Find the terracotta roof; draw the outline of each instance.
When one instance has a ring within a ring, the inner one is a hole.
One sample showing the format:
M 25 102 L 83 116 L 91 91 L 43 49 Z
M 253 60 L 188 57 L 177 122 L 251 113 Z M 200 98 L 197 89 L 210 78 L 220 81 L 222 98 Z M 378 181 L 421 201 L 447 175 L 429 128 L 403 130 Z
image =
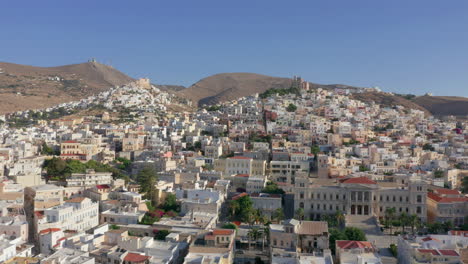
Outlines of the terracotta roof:
M 214 236 L 219 235 L 231 235 L 234 231 L 235 230 L 229 229 L 216 229 L 212 232 Z
M 434 191 L 440 194 L 451 195 L 458 195 L 461 193 L 457 190 L 455 190 L 443 188 L 438 188 L 440 189 L 435 189 Z
M 109 185 L 105 184 L 103 185 L 96 185 L 96 188 L 99 189 L 108 189 L 111 187 Z
M 238 175 L 234 175 L 237 177 L 249 177 L 249 174 L 236 174 Z
M 74 140 L 70 140 L 62 142 L 63 143 L 78 143 L 78 141 Z
M 231 157 L 228 159 L 242 159 L 246 160 L 247 159 L 252 159 L 248 157 L 238 156 L 234 156 L 236 157 Z
M 440 253 L 445 256 L 459 256 L 459 254 L 454 250 L 439 250 Z
M 435 238 L 429 237 L 427 237 L 421 240 L 426 242 L 427 241 L 431 241 L 431 240 L 440 242 L 441 241 Z
M 241 193 L 233 197 L 232 200 L 236 200 L 240 198 L 248 195 L 248 194 L 244 192 L 245 193 Z
M 337 240 L 336 243 L 337 247 L 344 249 L 366 248 L 370 248 L 370 249 L 374 248 L 374 247 L 371 242 L 364 241 L 360 241 L 342 240 Z
M 468 237 L 468 231 L 456 230 L 450 230 L 449 233 L 451 235 L 457 236 L 461 236 Z
M 42 230 L 38 233 L 41 234 L 45 234 L 55 232 L 57 232 L 61 230 L 60 228 L 49 228 L 47 229 Z
M 124 261 L 135 262 L 140 263 L 138 262 L 143 262 L 149 259 L 151 257 L 147 256 L 141 255 L 134 253 L 129 252 L 126 256 L 125 255 Z
M 418 249 L 419 252 L 424 253 L 429 253 L 433 255 L 440 255 L 440 254 L 437 250 L 433 249 Z
M 66 200 L 67 203 L 80 203 L 84 201 L 84 200 L 88 198 L 85 197 L 76 197 L 69 200 Z
M 375 181 L 371 180 L 366 177 L 356 177 L 354 178 L 350 178 L 343 181 L 343 183 L 348 184 L 378 184 Z
M 452 198 L 448 197 L 441 197 L 436 194 L 429 192 L 427 195 L 428 198 L 433 200 L 439 203 L 449 203 L 464 202 L 468 202 L 468 197 L 456 197 Z

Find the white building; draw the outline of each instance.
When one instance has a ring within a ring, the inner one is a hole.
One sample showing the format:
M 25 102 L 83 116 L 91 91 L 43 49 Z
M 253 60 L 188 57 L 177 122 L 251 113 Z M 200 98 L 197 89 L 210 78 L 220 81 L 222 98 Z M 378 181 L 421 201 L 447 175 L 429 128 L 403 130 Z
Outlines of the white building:
M 51 208 L 44 211 L 44 214 L 47 219 L 47 223 L 56 223 L 57 227 L 63 230 L 73 230 L 78 232 L 85 231 L 94 227 L 99 224 L 99 207 L 98 203 L 93 203 L 89 198 L 81 197 L 78 197 L 68 200 L 62 205 L 56 206 Z
M 71 177 L 67 178 L 67 186 L 70 187 L 89 187 L 99 185 L 109 185 L 111 184 L 113 179 L 112 174 L 113 173 L 107 172 L 96 172 L 93 170 L 87 170 L 86 173 L 73 173 L 72 172 Z

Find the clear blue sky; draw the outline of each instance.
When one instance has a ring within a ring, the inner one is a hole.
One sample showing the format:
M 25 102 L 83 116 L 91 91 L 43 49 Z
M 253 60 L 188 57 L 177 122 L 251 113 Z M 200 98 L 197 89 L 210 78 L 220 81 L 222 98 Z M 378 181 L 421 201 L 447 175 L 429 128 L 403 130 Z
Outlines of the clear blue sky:
M 108 63 L 134 77 L 150 77 L 154 83 L 189 85 L 204 77 L 220 72 L 250 72 L 287 77 L 297 74 L 310 81 L 320 83 L 339 83 L 362 86 L 378 86 L 387 91 L 421 94 L 429 91 L 437 95 L 453 95 L 468 96 L 468 0 L 309 0 L 305 1 L 245 0 L 129 1 L 86 0 L 2 1 L 0 9 L 0 61 L 41 66 L 52 66 L 83 62 L 94 56 L 100 62 Z

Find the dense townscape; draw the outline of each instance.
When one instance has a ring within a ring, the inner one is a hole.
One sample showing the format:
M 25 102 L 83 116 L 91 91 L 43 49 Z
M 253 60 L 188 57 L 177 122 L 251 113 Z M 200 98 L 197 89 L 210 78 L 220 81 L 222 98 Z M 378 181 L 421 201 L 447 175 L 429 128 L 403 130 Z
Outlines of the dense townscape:
M 376 88 L 312 88 L 301 77 L 294 77 L 290 88 L 277 88 L 221 104 L 192 108 L 190 103 L 169 92 L 162 91 L 145 79 L 111 89 L 88 98 L 47 108 L 17 112 L 0 116 L 0 263 L 91 264 L 95 263 L 122 264 L 164 263 L 168 264 L 263 263 L 288 264 L 321 263 L 325 264 L 432 263 L 445 264 L 468 263 L 468 121 L 451 116 L 435 117 L 421 111 L 397 105 L 387 106 L 350 99 L 350 94 L 370 91 L 384 93 Z

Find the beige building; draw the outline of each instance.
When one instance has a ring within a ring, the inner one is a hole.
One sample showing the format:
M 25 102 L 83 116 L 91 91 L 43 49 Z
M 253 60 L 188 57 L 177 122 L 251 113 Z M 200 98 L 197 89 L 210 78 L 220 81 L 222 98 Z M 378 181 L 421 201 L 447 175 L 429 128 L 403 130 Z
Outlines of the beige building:
M 294 219 L 290 219 L 281 224 L 270 224 L 270 246 L 272 247 L 299 253 L 308 253 L 321 252 L 329 248 L 329 241 L 328 224 L 324 221 L 299 221 Z
M 434 190 L 433 192 L 429 192 L 427 196 L 428 222 L 438 222 L 442 223 L 448 221 L 452 222 L 455 226 L 463 225 L 465 222 L 468 215 L 468 197 L 463 196 L 459 191 L 455 190 L 439 188 Z
M 296 180 L 295 195 L 294 203 L 295 209 L 303 208 L 306 217 L 313 219 L 320 219 L 321 215 L 329 215 L 334 213 L 340 211 L 348 215 L 359 215 L 383 217 L 387 208 L 395 208 L 397 213 L 416 214 L 421 220 L 425 222 L 427 217 L 426 204 L 426 198 L 427 186 L 425 182 L 418 180 L 405 180 L 398 182 L 377 182 L 364 177 L 354 177 L 356 178 L 334 179 L 316 179 L 304 178 Z
M 242 174 L 253 175 L 265 175 L 266 171 L 266 160 L 256 160 L 248 157 L 236 156 L 237 157 L 232 157 L 225 159 L 221 159 L 215 160 L 214 165 L 214 170 L 223 172 L 225 176 Z
M 70 177 L 66 179 L 67 186 L 70 187 L 89 187 L 99 185 L 108 185 L 112 184 L 113 176 L 112 178 L 112 173 L 108 172 L 95 172 L 94 170 L 90 169 L 83 173 L 72 173 Z

